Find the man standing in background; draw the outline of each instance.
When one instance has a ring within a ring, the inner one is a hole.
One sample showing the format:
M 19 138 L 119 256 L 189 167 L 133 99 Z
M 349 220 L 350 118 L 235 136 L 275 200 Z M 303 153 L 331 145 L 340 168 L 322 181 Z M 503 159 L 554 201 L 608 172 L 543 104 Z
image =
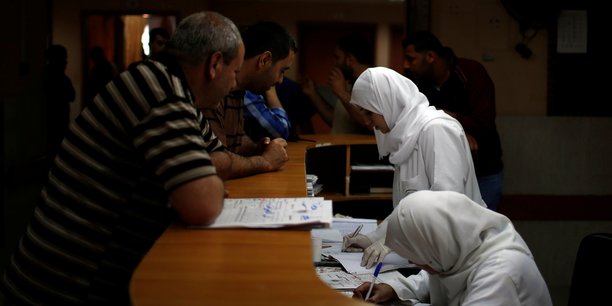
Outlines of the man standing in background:
M 70 121 L 70 103 L 74 101 L 76 96 L 75 90 L 71 81 L 65 72 L 67 64 L 67 51 L 65 47 L 61 45 L 56 44 L 48 47 L 46 51 L 46 64 L 44 74 L 44 88 L 46 103 L 47 136 L 48 142 L 47 151 L 47 163 L 50 165 L 55 155 L 68 128 Z
M 456 57 L 452 49 L 442 45 L 438 38 L 428 31 L 418 31 L 407 36 L 402 43 L 404 50 L 404 66 L 407 76 L 413 80 L 421 92 L 426 95 L 431 105 L 443 110 L 461 123 L 467 135 L 475 167 L 481 194 L 488 207 L 495 211 L 501 200 L 503 189 L 503 168 L 501 144 L 495 121 L 496 117 L 495 92 L 494 83 L 482 64 L 474 60 Z
M 159 27 L 158 28 L 154 28 L 149 31 L 149 44 L 148 42 L 149 50 L 149 55 L 145 59 L 131 63 L 128 67 L 128 70 L 136 66 L 142 62 L 147 59 L 156 59 L 158 55 L 162 52 L 167 42 L 170 38 L 170 34 L 165 28 Z
M 331 88 L 333 93 L 337 98 L 334 106 L 331 105 L 318 93 L 312 80 L 306 78 L 302 86 L 304 92 L 311 101 L 325 122 L 330 125 L 332 134 L 372 134 L 372 129 L 368 124 L 368 120 L 359 112 L 358 108 L 350 104 L 352 83 L 368 68 L 373 66 L 374 60 L 374 46 L 364 36 L 354 33 L 339 38 L 334 51 L 335 64 L 328 77 L 328 84 Z

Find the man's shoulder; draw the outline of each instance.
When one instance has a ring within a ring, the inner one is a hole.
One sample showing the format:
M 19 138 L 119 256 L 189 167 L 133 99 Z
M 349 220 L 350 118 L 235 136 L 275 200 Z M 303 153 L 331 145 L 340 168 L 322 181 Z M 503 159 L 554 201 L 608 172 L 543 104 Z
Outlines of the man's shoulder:
M 457 58 L 455 69 L 456 74 L 458 75 L 463 82 L 474 79 L 491 79 L 484 65 L 478 61 L 472 59 L 464 58 Z
M 219 106 L 223 111 L 224 113 L 233 112 L 241 112 L 244 105 L 244 101 L 245 91 L 241 90 L 239 91 L 233 91 L 224 97 Z
M 457 58 L 456 62 L 456 66 L 460 69 L 465 69 L 467 68 L 472 69 L 477 68 L 484 69 L 484 65 L 480 62 L 476 60 L 468 58 Z

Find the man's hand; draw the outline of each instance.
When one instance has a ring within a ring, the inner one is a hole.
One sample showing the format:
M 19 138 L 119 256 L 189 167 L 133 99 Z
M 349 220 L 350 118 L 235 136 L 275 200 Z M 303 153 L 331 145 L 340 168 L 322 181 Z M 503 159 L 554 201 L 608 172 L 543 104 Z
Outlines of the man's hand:
M 276 138 L 271 141 L 270 142 L 268 138 L 268 143 L 265 147 L 262 156 L 270 165 L 270 171 L 274 171 L 279 169 L 289 160 L 288 155 L 286 150 L 287 144 L 286 140 L 281 138 Z
M 466 133 L 466 135 L 470 148 L 470 149 L 472 152 L 473 153 L 477 153 L 478 151 L 478 144 L 475 138 L 471 135 Z
M 300 84 L 303 92 L 306 96 L 310 97 L 318 94 L 313 80 L 305 77 L 301 82 Z
M 383 260 L 386 255 L 391 252 L 391 249 L 384 245 L 384 239 L 379 239 L 381 240 L 376 241 L 366 248 L 362 257 L 361 266 L 368 268 L 368 269 L 372 267 L 377 263 Z
M 376 304 L 385 302 L 397 298 L 397 294 L 390 285 L 384 283 L 380 283 L 374 285 L 370 296 L 367 302 L 376 303 Z M 365 299 L 368 289 L 369 291 L 370 282 L 366 282 L 361 285 L 353 290 L 353 298 L 362 300 Z
M 336 67 L 333 67 L 328 77 L 328 83 L 331 88 L 336 95 L 340 97 L 344 95 L 348 92 L 347 87 L 347 81 L 344 77 L 342 72 L 340 68 Z
M 343 237 L 342 251 L 345 252 L 361 252 L 366 248 L 372 244 L 372 243 L 368 237 L 364 235 L 360 234 L 359 234 L 354 237 L 350 237 L 349 235 Z

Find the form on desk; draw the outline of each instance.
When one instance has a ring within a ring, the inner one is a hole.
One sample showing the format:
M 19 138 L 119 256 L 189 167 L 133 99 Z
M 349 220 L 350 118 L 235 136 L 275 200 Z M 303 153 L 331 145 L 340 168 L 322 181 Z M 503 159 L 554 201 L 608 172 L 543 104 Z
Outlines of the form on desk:
M 200 228 L 234 228 L 238 227 L 251 228 L 279 228 L 303 226 L 316 227 L 330 227 L 332 222 L 332 204 L 330 200 L 325 200 L 321 197 L 300 197 L 298 198 L 233 198 L 225 199 L 223 209 L 221 213 L 213 224 L 208 226 L 200 226 Z
M 338 260 L 347 272 L 355 274 L 366 274 L 373 275 L 374 267 L 368 269 L 361 266 L 361 260 L 364 252 L 342 252 L 342 237 L 352 233 L 362 223 L 361 235 L 374 231 L 377 226 L 376 220 L 370 219 L 333 218 L 332 228 L 326 229 L 315 229 L 311 230 L 311 235 L 315 237 L 319 237 L 323 238 L 323 245 L 322 254 L 326 256 L 330 256 Z M 383 260 L 383 266 L 381 272 L 395 270 L 402 268 L 414 268 L 416 266 L 394 252 L 390 252 Z

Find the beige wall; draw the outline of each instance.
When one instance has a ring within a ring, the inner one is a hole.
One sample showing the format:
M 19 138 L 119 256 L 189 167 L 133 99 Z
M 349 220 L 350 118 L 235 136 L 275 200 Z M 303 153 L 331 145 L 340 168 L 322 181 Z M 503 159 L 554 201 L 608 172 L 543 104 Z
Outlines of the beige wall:
M 507 13 L 500 0 L 432 0 L 432 31 L 437 34 L 443 43 L 454 48 L 457 55 L 480 60 L 488 70 L 496 86 L 496 94 L 498 115 L 546 115 L 547 95 L 547 46 L 548 34 L 545 29 L 540 30 L 527 46 L 534 52 L 530 59 L 522 59 L 513 47 L 521 40 L 518 23 Z M 484 57 L 494 58 L 489 61 L 483 61 Z

